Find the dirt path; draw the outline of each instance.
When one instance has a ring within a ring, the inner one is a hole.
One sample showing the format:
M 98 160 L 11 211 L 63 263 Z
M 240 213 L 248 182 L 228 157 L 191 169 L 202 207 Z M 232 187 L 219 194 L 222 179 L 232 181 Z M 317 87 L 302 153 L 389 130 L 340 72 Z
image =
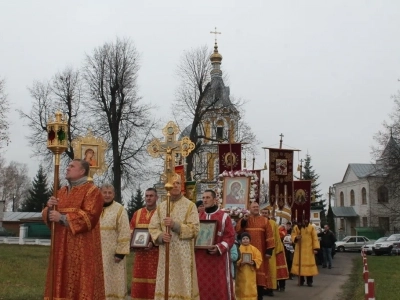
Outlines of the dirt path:
M 303 286 L 297 286 L 297 277 L 294 277 L 294 280 L 286 280 L 286 291 L 282 292 L 274 291 L 274 297 L 264 297 L 264 299 L 280 299 L 284 300 L 287 299 L 294 300 L 292 299 L 301 300 L 338 300 L 341 291 L 340 287 L 344 284 L 351 272 L 352 266 L 352 261 L 355 257 L 359 257 L 361 259 L 360 253 L 337 253 L 333 261 L 333 269 L 323 269 L 322 266 L 318 266 L 319 271 L 319 275 L 315 276 L 314 279 L 313 287 Z

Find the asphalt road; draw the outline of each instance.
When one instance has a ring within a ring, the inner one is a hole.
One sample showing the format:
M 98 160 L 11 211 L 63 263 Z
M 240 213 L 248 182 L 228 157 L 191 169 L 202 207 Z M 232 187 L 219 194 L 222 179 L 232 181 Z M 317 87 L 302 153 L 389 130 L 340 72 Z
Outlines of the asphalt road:
M 351 272 L 352 266 L 352 260 L 356 257 L 362 260 L 360 253 L 337 253 L 333 261 L 332 269 L 324 268 L 323 270 L 322 266 L 318 266 L 319 275 L 315 276 L 312 287 L 304 286 L 298 286 L 298 278 L 294 276 L 294 280 L 286 280 L 286 288 L 285 292 L 274 291 L 274 297 L 263 296 L 265 300 L 270 299 L 311 300 L 338 300 L 341 291 L 341 287 L 345 282 Z

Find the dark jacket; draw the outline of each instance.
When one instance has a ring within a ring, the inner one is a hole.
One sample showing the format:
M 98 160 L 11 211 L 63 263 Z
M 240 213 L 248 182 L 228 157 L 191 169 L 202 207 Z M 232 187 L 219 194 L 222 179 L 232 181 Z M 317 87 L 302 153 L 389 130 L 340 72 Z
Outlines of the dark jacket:
M 328 248 L 332 248 L 332 247 L 336 241 L 336 238 L 332 231 L 328 230 L 329 231 L 324 231 L 318 234 L 318 237 L 321 237 L 320 244 L 321 247 Z

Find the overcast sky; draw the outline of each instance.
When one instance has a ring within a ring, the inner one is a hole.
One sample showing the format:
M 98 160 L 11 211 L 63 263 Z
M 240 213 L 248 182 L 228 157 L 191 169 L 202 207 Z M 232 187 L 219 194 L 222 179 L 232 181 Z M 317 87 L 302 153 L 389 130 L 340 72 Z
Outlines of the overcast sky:
M 213 46 L 214 36 L 209 33 L 216 26 L 222 33 L 218 38 L 219 50 L 223 57 L 223 69 L 229 76 L 230 95 L 247 100 L 245 117 L 261 142 L 255 168 L 261 168 L 265 162 L 261 146 L 279 146 L 279 134 L 284 133 L 284 145 L 302 150 L 299 157 L 304 158 L 307 152 L 311 155 L 314 168 L 320 176 L 321 187 L 325 195 L 329 186 L 342 180 L 348 163 L 370 163 L 374 135 L 393 108 L 392 94 L 397 93 L 400 83 L 400 1 L 196 1 L 46 1 L 0 1 L 0 77 L 6 78 L 6 90 L 13 109 L 10 113 L 12 142 L 4 154 L 8 161 L 15 160 L 29 165 L 29 176 L 34 177 L 38 168 L 37 162 L 30 158 L 31 151 L 24 136 L 29 135 L 29 129 L 23 124 L 15 110 L 19 108 L 29 113 L 32 103 L 27 87 L 35 80 L 47 80 L 67 66 L 82 67 L 84 55 L 106 42 L 114 41 L 117 36 L 131 38 L 141 55 L 141 69 L 139 75 L 140 94 L 144 100 L 158 106 L 154 115 L 168 121 L 171 105 L 178 83 L 174 73 L 183 51 L 203 45 Z

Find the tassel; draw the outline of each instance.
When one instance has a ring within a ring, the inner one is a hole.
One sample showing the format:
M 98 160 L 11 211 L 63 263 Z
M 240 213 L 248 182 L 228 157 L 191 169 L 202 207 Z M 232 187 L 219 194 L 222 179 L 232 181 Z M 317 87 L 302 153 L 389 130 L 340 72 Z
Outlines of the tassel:
M 246 158 L 244 158 L 244 162 L 243 167 L 246 168 Z
M 265 170 L 269 169 L 267 167 L 267 163 L 265 162 L 264 166 L 264 170 Z

